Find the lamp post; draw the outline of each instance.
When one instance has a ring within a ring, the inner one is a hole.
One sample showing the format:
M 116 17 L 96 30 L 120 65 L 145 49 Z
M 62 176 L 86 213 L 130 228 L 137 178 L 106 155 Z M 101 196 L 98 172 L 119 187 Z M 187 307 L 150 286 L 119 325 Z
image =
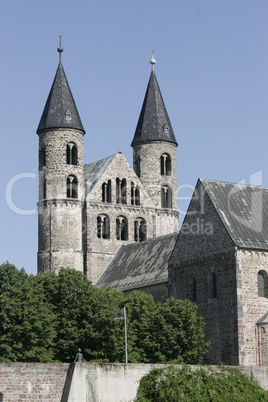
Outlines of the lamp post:
M 118 313 L 118 317 L 116 312 L 113 313 L 114 320 L 116 323 L 120 321 L 118 320 L 124 319 L 125 333 L 125 355 L 126 365 L 128 362 L 127 343 L 127 329 L 126 312 L 126 308 L 124 305 L 124 313 L 120 312 Z

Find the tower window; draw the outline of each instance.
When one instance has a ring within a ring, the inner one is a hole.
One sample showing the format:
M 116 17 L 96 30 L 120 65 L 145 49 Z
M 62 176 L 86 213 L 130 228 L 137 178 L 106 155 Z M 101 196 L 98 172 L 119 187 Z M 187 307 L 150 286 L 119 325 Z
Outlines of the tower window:
M 66 163 L 69 164 L 73 165 L 77 165 L 77 147 L 75 143 L 71 142 L 67 144 L 66 155 Z
M 119 216 L 116 220 L 116 236 L 117 240 L 128 240 L 128 222 L 125 216 Z
M 267 275 L 266 271 L 262 271 L 264 270 L 258 272 L 258 296 L 261 297 L 268 297 L 267 286 Z
M 47 166 L 46 165 L 46 151 L 45 146 L 42 146 L 39 151 L 39 167 Z
M 189 282 L 190 288 L 190 299 L 192 302 L 196 302 L 197 298 L 196 289 L 196 280 L 193 276 L 190 280 L 190 284 Z
M 164 208 L 172 208 L 172 192 L 171 188 L 167 185 L 166 185 L 161 188 L 161 207 Z
M 109 178 L 108 182 L 104 182 L 102 185 L 102 202 L 106 202 L 111 203 L 111 181 Z
M 99 215 L 97 218 L 97 237 L 100 238 L 105 239 L 109 239 L 110 237 L 110 220 L 108 216 L 106 215 Z
M 160 164 L 161 175 L 168 176 L 172 175 L 171 174 L 171 158 L 169 154 L 165 153 L 161 155 Z
M 209 297 L 210 299 L 218 297 L 217 296 L 217 289 L 216 276 L 215 272 L 211 272 L 210 271 L 208 280 L 209 290 Z
M 47 188 L 46 183 L 46 179 L 44 176 L 43 181 L 43 198 L 46 199 L 46 186 Z
M 147 232 L 146 221 L 142 218 L 137 218 L 134 222 L 134 240 L 137 242 L 141 242 L 146 240 L 147 238 Z
M 78 198 L 78 182 L 76 176 L 75 176 L 72 175 L 67 178 L 67 198 Z
M 116 202 L 119 204 L 127 204 L 127 200 L 126 191 L 127 190 L 126 179 L 119 180 L 121 179 L 117 178 L 116 181 Z
M 136 186 L 132 181 L 131 184 L 131 205 L 140 205 L 140 195 L 139 186 Z

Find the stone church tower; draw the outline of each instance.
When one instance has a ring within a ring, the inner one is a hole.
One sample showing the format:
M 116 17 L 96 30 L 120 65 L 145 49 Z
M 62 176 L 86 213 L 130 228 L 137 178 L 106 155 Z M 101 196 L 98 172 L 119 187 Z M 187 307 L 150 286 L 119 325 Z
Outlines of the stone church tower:
M 39 233 L 38 250 L 38 272 L 52 270 L 57 272 L 61 266 L 76 268 L 83 271 L 82 222 L 84 186 L 83 137 L 85 133 L 61 62 L 61 53 L 64 49 L 58 47 L 60 58 L 58 67 L 37 131 L 39 138 L 39 179 L 38 228 Z
M 153 55 L 151 60 L 152 70 L 134 137 L 131 145 L 133 148 L 133 166 L 134 170 L 153 201 L 157 209 L 158 219 L 158 224 L 156 228 L 156 236 L 162 235 L 174 232 L 178 230 L 177 191 L 177 174 L 176 151 L 177 143 L 165 106 L 160 90 L 154 70 L 154 65 L 156 62 Z
M 61 53 L 63 49 L 59 46 L 60 59 L 55 78 L 44 109 L 37 131 L 39 138 L 39 201 L 38 205 L 39 219 L 38 272 L 57 271 L 62 267 L 74 268 L 85 273 L 91 282 L 96 283 L 123 245 L 141 242 L 178 231 L 176 159 L 176 148 L 177 144 L 153 69 L 151 75 L 132 145 L 134 152 L 134 170 L 120 150 L 115 154 L 89 164 L 84 165 L 83 156 L 83 137 L 85 133 L 61 62 Z M 156 60 L 151 59 L 152 67 Z

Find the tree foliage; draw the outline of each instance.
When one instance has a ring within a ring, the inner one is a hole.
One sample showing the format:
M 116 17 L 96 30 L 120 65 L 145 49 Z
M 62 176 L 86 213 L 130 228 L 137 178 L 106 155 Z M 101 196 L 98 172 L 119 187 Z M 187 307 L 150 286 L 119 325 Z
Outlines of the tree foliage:
M 24 270 L 17 270 L 12 264 L 6 263 L 0 266 L 0 361 L 55 361 L 72 362 L 78 347 L 82 349 L 86 361 L 125 362 L 125 342 L 124 319 L 115 324 L 113 313 L 121 311 L 126 307 L 127 315 L 128 359 L 129 363 L 155 363 L 178 362 L 195 363 L 200 362 L 207 348 L 204 338 L 204 323 L 202 318 L 197 315 L 196 307 L 188 301 L 169 299 L 162 305 L 156 303 L 151 295 L 136 291 L 125 297 L 122 292 L 109 288 L 104 290 L 94 287 L 81 272 L 70 269 L 61 269 L 57 275 L 52 272 L 35 276 L 26 274 Z
M 262 389 L 256 381 L 247 377 L 235 368 L 222 367 L 214 370 L 209 367 L 190 367 L 185 365 L 181 368 L 172 366 L 153 370 L 141 379 L 137 398 L 136 402 L 147 402 L 151 401 L 160 402 L 164 401 L 175 402 L 179 401 L 214 402 L 237 402 L 268 401 L 268 393 Z

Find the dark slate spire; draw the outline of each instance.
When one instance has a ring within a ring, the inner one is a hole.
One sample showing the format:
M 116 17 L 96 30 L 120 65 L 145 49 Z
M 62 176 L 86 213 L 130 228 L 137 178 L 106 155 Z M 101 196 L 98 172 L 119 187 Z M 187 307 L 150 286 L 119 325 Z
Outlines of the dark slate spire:
M 162 141 L 171 142 L 178 145 L 171 125 L 155 74 L 154 69 L 155 60 L 153 55 L 150 62 L 152 65 L 152 69 L 144 100 L 139 119 L 131 146 L 133 146 L 138 143 L 150 141 Z
M 85 133 L 77 108 L 68 83 L 61 61 L 61 54 L 63 50 L 60 44 L 58 50 L 60 58 L 58 67 L 43 113 L 37 130 L 37 134 L 44 130 L 63 128 L 69 128 L 79 130 Z

